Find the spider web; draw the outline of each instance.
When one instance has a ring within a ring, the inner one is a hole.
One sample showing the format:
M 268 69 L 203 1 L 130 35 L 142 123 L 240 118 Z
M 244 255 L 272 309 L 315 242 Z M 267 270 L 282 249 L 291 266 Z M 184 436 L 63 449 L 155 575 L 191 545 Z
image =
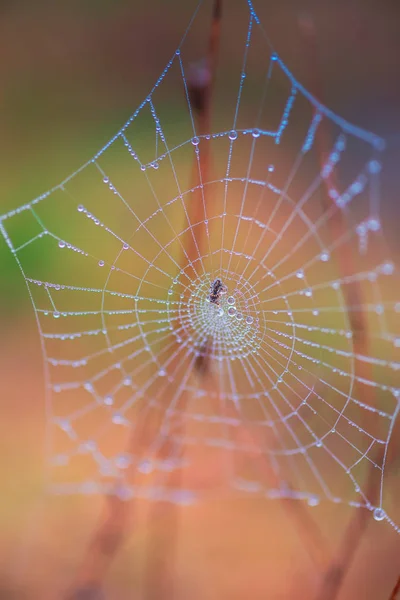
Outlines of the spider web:
M 299 498 L 314 506 L 323 498 L 371 510 L 377 520 L 386 520 L 399 532 L 393 513 L 396 499 L 384 494 L 389 451 L 399 407 L 400 298 L 398 273 L 387 249 L 381 224 L 379 182 L 385 143 L 378 137 L 349 124 L 316 101 L 300 84 L 272 48 L 250 1 L 243 0 L 240 26 L 235 24 L 238 54 L 230 57 L 232 45 L 221 46 L 220 68 L 223 76 L 215 91 L 216 117 L 212 131 L 199 135 L 189 92 L 193 70 L 191 38 L 197 40 L 200 3 L 179 47 L 145 100 L 118 133 L 88 162 L 47 193 L 0 217 L 0 229 L 26 280 L 41 338 L 47 388 L 49 489 L 56 493 L 118 493 L 123 497 L 143 497 L 187 504 L 195 501 L 202 490 L 170 483 L 172 475 L 194 466 L 204 452 L 219 456 L 226 482 L 234 489 L 273 498 Z M 333 143 L 322 159 L 315 139 L 323 126 Z M 216 303 L 210 300 L 210 287 L 218 277 L 225 286 Z M 200 157 L 212 154 L 212 170 L 204 181 Z M 372 477 L 379 492 L 375 503 L 368 494 L 367 476 Z M 31 253 L 48 255 L 52 260 L 32 266 Z M 211 375 L 202 378 L 200 365 L 208 359 Z M 187 239 L 196 246 L 194 259 L 187 253 Z M 201 213 L 192 211 L 193 202 L 199 203 Z

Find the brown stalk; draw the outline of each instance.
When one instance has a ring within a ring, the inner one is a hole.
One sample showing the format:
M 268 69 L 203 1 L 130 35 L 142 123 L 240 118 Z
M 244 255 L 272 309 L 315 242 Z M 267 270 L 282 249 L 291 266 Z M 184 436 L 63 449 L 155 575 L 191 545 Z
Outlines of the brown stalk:
M 151 600 L 173 597 L 173 576 L 171 565 L 174 554 L 178 529 L 179 507 L 169 504 L 156 502 L 153 507 L 150 519 L 152 523 L 163 521 L 167 531 L 163 533 L 163 539 L 150 538 L 149 559 L 147 564 L 146 583 L 146 599 Z M 214 0 L 212 19 L 206 62 L 193 67 L 191 73 L 187 78 L 187 90 L 188 98 L 195 122 L 197 136 L 203 136 L 211 131 L 212 111 L 212 98 L 215 80 L 220 38 L 222 11 L 222 0 Z M 211 159 L 209 144 L 207 142 L 193 158 L 192 188 L 196 190 L 191 196 L 187 214 L 189 229 L 183 241 L 185 251 L 182 258 L 182 269 L 202 257 L 206 252 L 205 227 L 191 227 L 203 222 L 207 217 L 207 207 L 209 196 L 206 184 L 210 179 Z M 208 344 L 205 345 L 203 362 L 196 361 L 195 368 L 198 375 L 205 376 L 208 369 Z M 181 486 L 181 478 L 175 472 L 174 479 L 175 487 Z M 200 67 L 203 73 L 200 78 Z
M 395 586 L 390 596 L 389 600 L 396 600 L 398 597 L 400 593 L 400 575 Z
M 317 600 L 334 600 L 337 596 L 339 592 L 346 575 L 350 568 L 360 543 L 370 521 L 370 512 L 367 510 L 355 509 L 354 514 L 347 527 L 337 552 L 337 558 L 330 566 L 324 577 L 321 588 L 317 596 Z M 367 496 L 374 505 L 378 495 L 377 487 L 374 479 L 373 466 L 369 471 L 369 475 L 367 483 Z
M 369 510 L 357 510 L 350 522 L 346 531 L 334 564 L 326 573 L 322 586 L 321 592 L 318 597 L 324 600 L 335 600 L 370 519 Z M 353 348 L 354 354 L 368 356 L 369 348 L 368 326 L 366 316 L 358 307 L 362 307 L 362 290 L 358 281 L 351 281 L 342 287 L 342 291 L 348 311 L 348 318 L 352 332 Z M 308 47 L 308 64 L 311 64 L 315 76 L 314 87 L 317 94 L 321 100 L 321 83 L 318 79 L 317 56 L 317 49 L 315 29 L 311 20 L 304 23 L 303 31 Z M 330 135 L 321 124 L 316 136 L 316 141 L 319 153 L 321 169 L 328 157 L 331 144 Z M 351 249 L 343 246 L 338 254 L 339 269 L 343 278 L 349 277 L 354 274 L 354 262 L 352 258 Z M 346 234 L 348 226 L 344 213 L 338 210 L 330 221 L 330 226 L 332 239 L 339 239 Z M 371 463 L 367 481 L 367 498 L 372 504 L 376 503 L 378 496 L 378 490 L 373 477 L 373 466 Z M 356 361 L 356 377 L 373 381 L 372 369 L 367 362 Z M 328 189 L 332 187 L 338 188 L 334 170 L 327 180 L 327 192 L 322 201 L 324 210 L 328 211 L 331 207 L 331 201 L 328 194 Z M 371 388 L 364 386 L 363 391 L 363 401 L 372 407 L 376 404 L 376 398 Z M 365 411 L 364 422 L 367 431 L 373 417 L 369 411 Z M 379 454 L 380 465 L 383 457 Z
M 284 510 L 288 516 L 292 519 L 298 531 L 301 540 L 306 540 L 305 546 L 308 553 L 313 562 L 319 570 L 325 568 L 329 563 L 331 559 L 326 539 L 310 515 L 305 503 L 296 499 L 284 498 L 282 502 Z M 271 468 L 267 456 L 262 452 L 265 447 L 265 441 L 256 433 L 250 430 L 243 421 L 242 415 L 233 402 L 225 404 L 220 401 L 215 407 L 215 414 L 221 413 L 220 407 L 224 406 L 223 416 L 228 419 L 237 419 L 241 422 L 241 426 L 235 429 L 236 432 L 235 437 L 240 442 L 240 437 L 244 435 L 246 441 L 250 442 L 253 447 L 259 449 L 251 453 L 251 458 L 255 463 L 262 479 L 272 482 L 271 485 L 278 489 L 280 485 L 277 477 Z M 204 375 L 208 383 L 207 387 L 210 391 L 218 389 L 217 382 L 213 381 L 213 375 L 210 369 Z M 292 489 L 289 483 L 289 489 Z
M 102 582 L 107 571 L 126 538 L 128 527 L 129 503 L 116 495 L 106 499 L 105 515 L 101 517 L 100 524 L 88 546 L 71 595 L 67 596 L 72 600 L 90 596 L 87 594 L 100 594 Z M 208 76 L 204 82 L 199 76 L 199 70 L 194 70 L 192 78 L 188 81 L 188 96 L 196 120 L 197 132 L 200 136 L 211 130 L 211 104 L 220 39 L 222 0 L 214 0 L 212 21 L 206 65 Z M 164 595 L 167 591 L 160 589 L 161 581 L 169 578 L 161 554 L 168 552 L 166 547 L 162 548 L 158 547 L 150 550 L 150 555 L 154 555 L 148 570 L 147 585 L 147 596 L 149 600 L 153 598 L 158 600 L 160 590 Z M 193 174 L 193 188 L 209 180 L 210 160 L 209 146 L 205 145 L 199 154 L 199 164 L 194 157 Z M 185 246 L 187 250 L 183 258 L 183 268 L 200 256 L 204 250 L 204 233 L 200 234 L 198 230 L 187 236 Z M 204 187 L 204 201 L 199 188 L 193 196 L 188 213 L 190 226 L 204 220 L 208 195 Z M 141 448 L 148 438 L 148 430 L 154 428 L 154 422 L 146 418 L 140 430 L 132 433 L 129 450 L 138 444 Z M 155 506 L 152 517 L 158 521 L 160 516 L 164 516 L 166 506 Z M 171 550 L 171 540 L 168 539 L 168 549 Z M 160 570 L 165 572 L 155 573 L 154 567 Z M 176 517 L 173 521 L 176 530 Z M 179 510 L 172 506 L 175 511 Z
M 222 12 L 222 0 L 214 0 L 211 28 L 207 55 L 206 59 L 194 66 L 188 76 L 188 98 L 196 123 L 196 132 L 198 136 L 203 136 L 211 132 L 212 112 L 212 99 L 215 81 L 220 39 Z M 188 225 L 193 226 L 204 221 L 207 214 L 207 205 L 209 201 L 209 194 L 206 186 L 200 188 L 202 183 L 207 183 L 210 179 L 211 160 L 210 145 L 208 142 L 201 144 L 198 161 L 195 155 L 193 165 L 192 186 L 195 190 L 192 196 L 188 209 Z M 203 256 L 205 249 L 205 228 L 201 227 L 189 228 L 184 241 L 186 252 L 183 257 L 182 266 L 183 270 L 190 263 Z
M 162 503 L 155 503 L 151 513 L 151 523 L 162 521 L 167 527 L 167 531 L 163 533 L 163 539 L 157 539 L 150 536 L 149 557 L 145 579 L 146 591 L 148 600 L 157 600 L 161 597 L 173 597 L 173 575 L 171 571 L 171 560 L 174 554 L 174 539 L 177 535 L 179 512 L 179 507 Z M 193 68 L 187 84 L 188 100 L 195 120 L 197 136 L 203 136 L 211 130 L 212 108 L 212 98 L 220 39 L 222 0 L 215 0 L 214 3 L 208 51 L 205 63 L 206 78 L 200 76 L 200 65 Z M 208 196 L 207 187 L 202 187 L 210 178 L 210 164 L 211 160 L 209 145 L 206 144 L 193 159 L 193 165 L 192 186 L 195 190 L 188 209 L 189 229 L 184 240 L 183 269 L 201 257 L 205 252 L 205 231 L 199 227 L 191 227 L 206 220 Z M 208 362 L 205 356 L 204 373 L 201 368 L 197 371 L 203 375 L 207 369 Z M 174 478 L 175 486 L 180 485 L 180 479 L 175 473 Z
M 84 597 L 84 591 L 88 594 L 100 593 L 102 580 L 112 561 L 116 553 L 122 544 L 127 531 L 128 503 L 116 496 L 111 496 L 106 498 L 106 503 L 105 514 L 102 515 L 99 526 L 89 544 L 87 548 L 83 562 L 78 572 L 72 593 L 68 596 L 68 600 L 76 600 L 93 597 L 88 595 Z
M 207 62 L 207 66 L 209 74 L 208 85 L 204 86 L 201 81 L 194 77 L 189 83 L 188 89 L 190 102 L 198 120 L 198 131 L 200 135 L 208 134 L 211 129 L 212 98 L 220 39 L 222 0 L 215 0 Z M 324 569 L 330 560 L 328 545 L 322 533 L 311 517 L 303 503 L 296 500 L 285 499 L 283 503 L 284 509 L 294 521 L 300 532 L 301 538 L 307 540 L 306 548 L 315 564 Z M 208 144 L 200 153 L 199 157 L 200 165 L 199 169 L 195 158 L 193 170 L 193 187 L 198 186 L 201 181 L 205 182 L 209 179 L 210 163 L 210 154 Z M 190 222 L 193 224 L 201 222 L 205 217 L 206 209 L 209 195 L 204 187 L 204 202 L 199 188 L 190 207 Z M 198 376 L 202 378 L 204 384 L 206 379 L 210 380 L 212 376 L 209 362 L 211 343 L 208 339 L 203 346 L 195 366 Z M 194 238 L 188 234 L 186 247 L 187 253 L 183 260 L 194 261 L 205 246 L 204 231 L 198 228 Z M 242 422 L 242 417 L 233 404 L 229 407 L 225 406 L 225 416 L 239 418 Z M 271 478 L 271 470 L 266 460 L 258 456 L 258 465 L 262 472 L 268 471 Z M 256 445 L 262 449 L 262 440 L 256 440 Z M 244 426 L 242 430 L 248 436 L 249 430 Z M 250 433 L 251 442 L 255 441 L 254 434 Z M 210 389 L 218 389 L 211 382 Z M 216 406 L 216 411 L 220 413 L 220 407 Z

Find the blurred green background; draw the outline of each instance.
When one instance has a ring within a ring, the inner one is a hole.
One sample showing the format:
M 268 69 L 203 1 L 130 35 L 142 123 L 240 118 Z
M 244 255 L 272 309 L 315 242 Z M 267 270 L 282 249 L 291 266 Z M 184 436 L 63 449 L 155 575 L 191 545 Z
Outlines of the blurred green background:
M 150 89 L 176 47 L 197 2 L 128 0 L 92 2 L 36 2 L 2 2 L 1 7 L 1 129 L 2 143 L 0 212 L 6 212 L 46 191 L 91 157 L 126 120 Z M 284 0 L 280 2 L 255 2 L 255 6 L 274 46 L 298 79 L 311 91 L 322 95 L 325 104 L 350 121 L 389 139 L 389 150 L 385 167 L 382 212 L 390 217 L 389 225 L 400 216 L 396 194 L 396 166 L 399 155 L 399 93 L 395 78 L 400 66 L 399 37 L 399 6 L 393 2 L 352 0 L 348 2 Z M 0 293 L 0 302 L 11 310 L 26 297 L 12 259 L 0 241 L 2 271 L 6 273 Z M 229 39 L 229 20 L 243 18 L 240 0 L 233 0 L 226 9 L 225 34 Z M 310 49 L 306 35 L 307 23 L 312 23 L 316 37 L 314 63 L 310 64 Z M 207 11 L 201 13 L 205 28 Z
M 0 7 L 1 61 L 1 132 L 2 144 L 0 213 L 6 212 L 46 191 L 91 157 L 125 121 L 149 91 L 177 45 L 196 5 L 195 1 L 155 0 L 150 3 L 142 0 L 55 2 L 37 0 L 33 2 L 3 2 Z M 396 166 L 399 155 L 399 87 L 395 82 L 400 66 L 399 37 L 399 6 L 395 3 L 381 0 L 340 2 L 309 0 L 302 2 L 288 0 L 264 2 L 255 0 L 254 5 L 274 46 L 298 79 L 330 108 L 350 121 L 389 139 L 389 150 L 385 166 L 382 210 L 390 227 L 400 215 L 396 194 Z M 2 271 L 6 274 L 0 292 L 0 303 L 12 311 L 26 296 L 13 260 L 0 241 Z M 234 0 L 225 7 L 224 33 L 229 41 L 229 24 L 244 14 L 239 0 Z M 315 31 L 315 48 L 310 50 L 306 32 L 310 22 Z M 394 225 L 388 236 L 389 241 L 397 238 Z M 207 28 L 207 10 L 199 15 Z M 199 58 L 198 47 L 193 46 L 193 58 Z M 233 54 L 242 50 L 232 41 Z

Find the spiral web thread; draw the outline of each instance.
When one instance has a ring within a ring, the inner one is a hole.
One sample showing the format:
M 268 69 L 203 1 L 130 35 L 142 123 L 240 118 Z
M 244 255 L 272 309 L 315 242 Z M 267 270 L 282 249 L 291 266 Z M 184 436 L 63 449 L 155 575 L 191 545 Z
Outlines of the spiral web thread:
M 223 108 L 214 131 L 200 136 L 189 100 L 190 70 L 190 32 L 195 37 L 201 2 L 180 45 L 147 98 L 117 134 L 87 163 L 47 193 L 0 217 L 0 229 L 26 280 L 41 337 L 47 388 L 49 486 L 54 493 L 119 493 L 126 497 L 145 497 L 189 504 L 197 498 L 196 490 L 167 484 L 172 473 L 187 468 L 196 457 L 191 448 L 210 449 L 227 457 L 226 479 L 233 488 L 274 498 L 297 498 L 315 506 L 322 498 L 371 510 L 377 520 L 386 520 L 399 532 L 394 499 L 384 491 L 389 449 L 399 408 L 400 390 L 395 386 L 399 368 L 400 308 L 398 271 L 389 257 L 380 218 L 379 178 L 383 163 L 384 141 L 344 121 L 316 101 L 294 77 L 271 47 L 250 1 L 243 1 L 237 45 L 241 44 L 240 61 L 233 57 L 223 76 L 224 87 L 215 92 Z M 356 349 L 354 324 L 360 314 L 365 318 L 369 345 L 362 354 Z M 328 127 L 334 143 L 321 163 L 315 140 L 320 127 Z M 213 169 L 208 181 L 203 181 L 199 158 L 207 150 L 213 157 Z M 371 502 L 364 483 L 371 468 L 379 491 L 377 503 Z M 152 423 L 144 444 L 129 445 L 143 422 Z M 191 222 L 190 202 L 201 201 L 204 219 Z M 197 364 L 207 356 L 213 377 L 201 379 Z M 218 277 L 224 286 L 216 302 L 210 301 L 210 288 Z M 188 257 L 184 241 L 189 236 L 196 246 L 195 259 Z M 351 270 L 345 273 L 339 268 L 344 252 L 350 258 Z M 347 223 L 343 232 L 332 226 L 339 215 Z M 51 259 L 36 263 L 31 256 L 42 254 Z M 362 292 L 355 300 L 349 291 L 355 287 Z M 202 232 L 203 247 L 196 242 Z

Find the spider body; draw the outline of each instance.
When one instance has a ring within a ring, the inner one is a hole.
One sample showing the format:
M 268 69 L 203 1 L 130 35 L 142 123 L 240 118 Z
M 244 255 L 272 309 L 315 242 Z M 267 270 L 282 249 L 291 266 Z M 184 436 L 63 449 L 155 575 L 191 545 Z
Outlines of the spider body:
M 210 289 L 210 293 L 209 298 L 210 302 L 214 304 L 219 305 L 219 301 L 224 288 L 222 281 L 218 278 L 211 284 Z

